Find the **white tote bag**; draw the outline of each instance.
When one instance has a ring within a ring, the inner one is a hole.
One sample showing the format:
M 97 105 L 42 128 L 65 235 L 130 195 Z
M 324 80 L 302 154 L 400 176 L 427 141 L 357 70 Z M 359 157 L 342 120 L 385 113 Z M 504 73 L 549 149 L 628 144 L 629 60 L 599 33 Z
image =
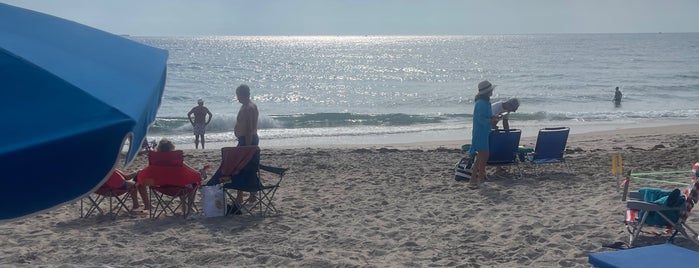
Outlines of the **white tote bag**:
M 211 217 L 224 216 L 225 214 L 226 204 L 224 198 L 224 194 L 223 189 L 221 184 L 210 186 L 202 186 L 200 187 L 202 195 L 202 205 L 205 218 Z

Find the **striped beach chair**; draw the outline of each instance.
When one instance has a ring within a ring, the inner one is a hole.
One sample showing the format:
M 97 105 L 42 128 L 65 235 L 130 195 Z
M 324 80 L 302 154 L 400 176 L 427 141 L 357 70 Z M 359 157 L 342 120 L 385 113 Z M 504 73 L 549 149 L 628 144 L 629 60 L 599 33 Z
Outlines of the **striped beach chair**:
M 684 191 L 685 202 L 680 207 L 669 207 L 643 201 L 639 193 L 629 193 L 630 200 L 627 203 L 627 208 L 624 221 L 626 228 L 629 233 L 629 248 L 633 246 L 640 234 L 648 234 L 656 236 L 669 235 L 668 239 L 668 243 L 673 243 L 674 239 L 678 233 L 681 234 L 689 240 L 699 246 L 699 233 L 685 223 L 696 203 L 699 202 L 699 161 L 692 169 L 694 174 L 689 188 Z M 664 226 L 653 226 L 646 223 L 646 220 L 651 212 L 656 213 L 665 220 L 668 224 Z M 658 227 L 663 231 L 643 231 L 644 227 Z M 672 220 L 669 213 L 679 211 L 679 216 L 677 220 Z

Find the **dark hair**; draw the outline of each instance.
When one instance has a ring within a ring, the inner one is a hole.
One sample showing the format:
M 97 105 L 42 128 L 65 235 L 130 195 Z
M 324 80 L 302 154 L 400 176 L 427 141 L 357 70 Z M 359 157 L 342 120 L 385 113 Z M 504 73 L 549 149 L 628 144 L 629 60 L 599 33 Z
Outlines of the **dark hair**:
M 476 101 L 480 99 L 483 99 L 489 102 L 490 102 L 490 98 L 489 94 L 485 94 L 479 95 L 477 94 L 474 99 L 474 101 Z
M 241 85 L 237 87 L 236 92 L 236 94 L 245 97 L 250 97 L 250 90 L 249 86 L 245 84 L 241 84 Z

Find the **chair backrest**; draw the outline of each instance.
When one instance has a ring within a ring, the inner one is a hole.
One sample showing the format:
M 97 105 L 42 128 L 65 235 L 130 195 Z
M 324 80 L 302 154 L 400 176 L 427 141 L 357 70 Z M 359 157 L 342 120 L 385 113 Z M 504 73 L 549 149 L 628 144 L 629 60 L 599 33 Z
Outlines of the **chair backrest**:
M 501 164 L 514 163 L 516 160 L 518 148 L 521 136 L 521 130 L 517 129 L 502 130 L 498 129 L 499 130 L 492 130 L 489 137 L 489 155 L 488 164 Z
M 112 173 L 110 177 L 108 179 L 103 185 L 103 187 L 107 187 L 113 189 L 120 189 L 123 184 L 125 180 L 123 173 L 115 169 Z
M 93 193 L 101 195 L 108 196 L 119 196 L 129 191 L 121 188 L 124 183 L 125 179 L 122 172 L 115 169 L 110 176 L 106 182 Z
M 261 189 L 262 185 L 259 176 L 259 154 L 260 150 L 258 146 L 240 146 L 236 147 L 226 147 L 221 149 L 222 155 L 222 161 L 218 172 L 225 176 L 231 176 L 231 182 L 223 185 L 226 188 L 234 189 L 251 192 Z
M 680 213 L 680 222 L 683 223 L 685 222 L 691 211 L 696 204 L 699 200 L 699 170 L 697 169 L 699 166 L 699 161 L 693 168 L 694 174 L 691 180 L 691 184 L 689 188 L 685 193 L 685 197 L 684 209 Z
M 259 154 L 260 150 L 258 146 L 239 146 L 237 147 L 225 147 L 221 149 L 222 159 L 222 163 L 220 168 L 221 174 L 227 176 L 236 175 L 252 160 L 258 162 L 253 165 L 259 164 L 259 158 L 255 159 L 255 155 Z
M 184 158 L 183 151 L 179 150 L 167 152 L 148 151 L 148 156 L 149 166 L 184 166 Z
M 197 171 L 185 165 L 184 160 L 183 153 L 180 149 L 175 151 L 167 152 L 158 152 L 152 151 L 148 153 L 149 165 L 140 171 L 137 176 L 138 183 L 140 184 L 152 186 L 157 185 L 163 185 L 182 186 L 190 184 L 197 184 L 201 183 L 201 174 Z
M 570 130 L 568 127 L 558 127 L 554 128 L 544 128 L 539 130 L 533 157 L 531 161 L 562 160 Z

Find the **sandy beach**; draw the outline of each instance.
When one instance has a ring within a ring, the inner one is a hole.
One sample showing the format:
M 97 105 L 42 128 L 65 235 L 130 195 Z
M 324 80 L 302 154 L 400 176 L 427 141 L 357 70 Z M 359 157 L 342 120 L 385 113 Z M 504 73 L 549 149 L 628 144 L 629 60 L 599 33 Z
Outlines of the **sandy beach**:
M 118 216 L 114 221 L 103 217 L 80 218 L 80 202 L 68 204 L 51 211 L 0 224 L 0 267 L 519 267 L 587 267 L 588 253 L 613 250 L 602 245 L 628 240 L 622 221 L 625 204 L 617 187 L 619 181 L 610 172 L 611 154 L 622 154 L 625 168 L 640 171 L 689 170 L 699 159 L 699 124 L 667 127 L 643 128 L 576 134 L 569 137 L 566 155 L 570 170 L 558 164 L 532 166 L 523 162 L 524 179 L 514 179 L 513 172 L 491 177 L 481 190 L 469 190 L 465 183 L 454 181 L 454 165 L 461 157 L 460 145 L 469 141 L 363 147 L 262 149 L 262 164 L 290 168 L 276 196 L 276 203 L 281 213 L 269 217 L 243 216 L 184 219 L 176 217 L 164 217 L 154 220 L 143 217 Z M 194 168 L 208 164 L 217 169 L 221 152 L 216 149 L 202 150 L 185 150 L 185 161 Z M 674 185 L 632 181 L 631 190 L 646 186 L 674 189 Z M 136 170 L 147 165 L 146 155 L 140 155 L 127 170 Z M 639 246 L 664 243 L 664 238 L 642 237 Z M 675 244 L 695 250 L 699 249 L 680 236 Z M 522 138 L 521 145 L 535 147 L 535 137 Z M 696 213 L 689 217 L 690 225 L 699 229 Z M 674 177 L 675 181 L 688 182 L 688 175 Z

